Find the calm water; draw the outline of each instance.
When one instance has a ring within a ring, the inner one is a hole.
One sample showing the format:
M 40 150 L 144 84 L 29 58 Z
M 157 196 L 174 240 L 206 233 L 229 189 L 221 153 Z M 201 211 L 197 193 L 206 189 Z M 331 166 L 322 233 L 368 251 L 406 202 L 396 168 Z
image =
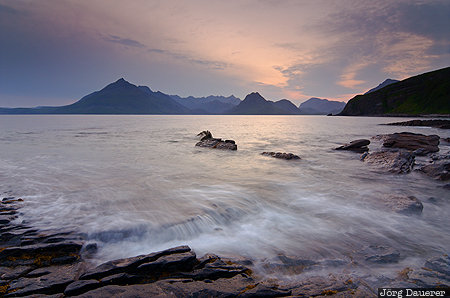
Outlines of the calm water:
M 263 259 L 272 257 L 280 253 L 316 259 L 345 257 L 369 244 L 384 244 L 401 251 L 403 265 L 447 252 L 450 245 L 449 191 L 442 188 L 443 183 L 429 179 L 417 173 L 402 175 L 385 174 L 359 161 L 359 154 L 330 150 L 342 143 L 379 134 L 406 131 L 450 137 L 450 131 L 427 128 L 381 126 L 377 124 L 409 119 L 309 116 L 0 116 L 0 178 L 1 192 L 11 191 L 13 195 L 23 197 L 27 203 L 23 211 L 26 219 L 43 229 L 52 228 L 74 229 L 87 234 L 89 238 L 99 244 L 98 262 L 145 253 L 187 243 L 200 255 L 207 252 L 225 255 L 240 255 Z M 423 201 L 424 211 L 421 217 L 404 216 L 386 210 L 375 204 L 378 197 L 391 194 L 414 195 Z M 221 151 L 195 147 L 197 132 L 209 129 L 214 136 L 236 140 L 238 152 Z M 303 159 L 291 162 L 260 156 L 262 151 L 279 151 L 296 153 Z M 427 200 L 431 197 L 438 198 L 438 204 Z M 442 144 L 441 151 L 448 151 L 449 147 Z M 372 140 L 371 149 L 380 145 Z

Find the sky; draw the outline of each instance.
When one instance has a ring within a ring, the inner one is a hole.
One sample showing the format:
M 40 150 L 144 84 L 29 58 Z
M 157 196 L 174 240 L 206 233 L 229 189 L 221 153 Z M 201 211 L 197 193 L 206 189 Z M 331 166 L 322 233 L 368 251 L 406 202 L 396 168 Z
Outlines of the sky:
M 0 107 L 23 107 L 70 104 L 122 77 L 133 84 L 149 86 L 153 90 L 183 96 L 234 95 L 243 99 L 249 92 L 258 91 L 268 100 L 288 99 L 298 104 L 312 97 L 316 97 L 345 101 L 376 86 L 387 78 L 399 79 L 450 66 L 450 1 L 446 0 L 360 0 L 356 1 L 336 0 L 188 0 L 72 0 L 0 0 Z

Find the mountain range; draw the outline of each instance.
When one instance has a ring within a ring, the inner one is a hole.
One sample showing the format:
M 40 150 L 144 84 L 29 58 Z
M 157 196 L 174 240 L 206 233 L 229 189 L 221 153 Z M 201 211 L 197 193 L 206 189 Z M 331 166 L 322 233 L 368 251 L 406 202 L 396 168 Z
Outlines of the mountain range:
M 362 95 L 358 95 L 349 100 L 342 112 L 338 115 L 350 116 L 401 115 L 444 114 L 450 114 L 450 67 L 441 69 L 408 78 L 404 80 L 392 83 L 375 91 Z
M 168 95 L 159 91 L 152 91 L 148 86 L 136 86 L 121 78 L 100 90 L 85 96 L 73 104 L 55 107 L 48 107 L 44 106 L 32 108 L 0 108 L 0 114 L 241 114 L 248 115 L 253 114 L 270 115 L 281 114 L 285 115 L 308 114 L 327 114 L 331 112 L 335 113 L 339 112 L 345 104 L 341 102 L 334 102 L 323 99 L 312 98 L 298 107 L 288 100 L 284 99 L 275 102 L 266 100 L 257 91 L 247 95 L 243 101 L 232 95 L 228 97 L 220 96 L 212 96 L 196 98 L 191 96 L 183 98 L 177 95 Z

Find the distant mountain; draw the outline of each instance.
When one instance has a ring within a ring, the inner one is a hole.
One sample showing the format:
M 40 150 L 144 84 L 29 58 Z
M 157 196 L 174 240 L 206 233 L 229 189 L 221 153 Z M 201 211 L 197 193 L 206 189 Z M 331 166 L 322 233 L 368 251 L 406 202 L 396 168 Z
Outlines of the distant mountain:
M 340 113 L 345 106 L 345 102 L 336 101 L 332 101 L 325 99 L 315 98 L 311 98 L 304 102 L 299 105 L 299 110 L 301 114 L 319 115 L 336 114 Z
M 7 114 L 185 114 L 190 113 L 189 109 L 181 105 L 169 96 L 160 92 L 154 92 L 145 86 L 138 86 L 131 84 L 122 78 L 108 85 L 99 91 L 94 92 L 84 97 L 78 101 L 69 105 L 57 107 L 44 107 L 32 108 L 0 109 L 0 113 Z
M 240 104 L 228 111 L 228 114 L 243 115 L 279 115 L 294 114 L 298 114 L 298 109 L 289 101 L 284 99 L 276 102 L 268 101 L 261 96 L 257 91 L 252 93 L 248 94 L 245 98 Z
M 367 115 L 407 115 L 430 114 L 450 114 L 450 67 L 426 73 L 403 80 L 389 85 L 376 91 L 363 95 L 358 95 L 350 99 L 340 115 L 348 115 L 352 116 Z
M 367 94 L 373 92 L 385 87 L 386 86 L 387 86 L 394 83 L 399 82 L 399 81 L 394 79 L 390 79 L 388 78 L 377 86 L 371 89 L 364 94 Z
M 242 101 L 233 95 L 228 97 L 220 96 L 196 97 L 191 96 L 184 98 L 177 95 L 169 95 L 176 101 L 187 108 L 198 113 L 205 114 L 222 114 L 236 106 Z

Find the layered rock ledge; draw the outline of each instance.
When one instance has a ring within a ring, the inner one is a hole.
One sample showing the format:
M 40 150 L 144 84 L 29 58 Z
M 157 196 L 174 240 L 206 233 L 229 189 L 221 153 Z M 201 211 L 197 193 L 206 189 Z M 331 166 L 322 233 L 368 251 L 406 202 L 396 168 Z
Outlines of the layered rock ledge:
M 438 119 L 434 120 L 413 120 L 401 122 L 389 123 L 388 123 L 384 125 L 399 126 L 422 126 L 439 128 L 444 129 L 450 129 L 450 120 Z

